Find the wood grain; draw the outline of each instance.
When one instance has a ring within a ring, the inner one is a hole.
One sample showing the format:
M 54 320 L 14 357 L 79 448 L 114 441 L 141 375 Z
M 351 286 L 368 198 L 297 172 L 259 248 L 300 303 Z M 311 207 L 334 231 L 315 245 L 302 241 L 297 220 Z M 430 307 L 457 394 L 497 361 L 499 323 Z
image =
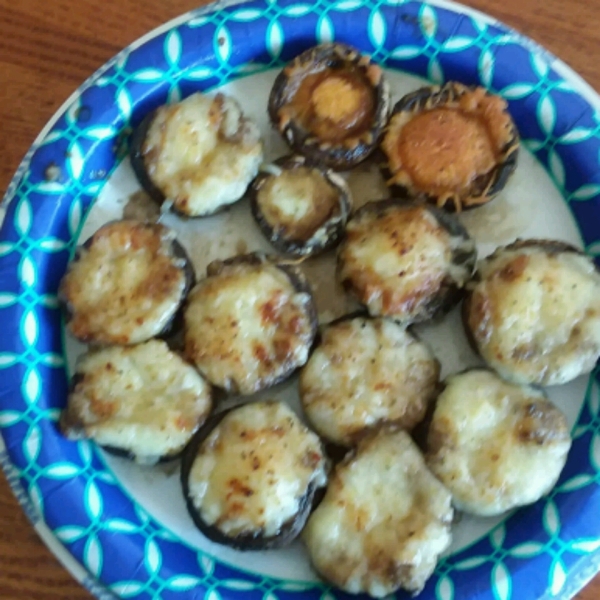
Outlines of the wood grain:
M 84 79 L 122 48 L 156 26 L 204 3 L 182 0 L 146 0 L 142 2 L 130 0 L 80 0 L 76 2 L 64 0 L 0 0 L 0 156 L 0 192 L 4 192 L 21 159 L 44 124 Z M 587 0 L 491 0 L 472 0 L 468 5 L 490 14 L 535 39 L 574 68 L 596 89 L 600 89 L 600 50 L 597 35 L 600 30 L 600 2 Z M 42 544 L 16 502 L 4 478 L 0 475 L 0 599 L 8 600 L 90 600 L 91 595 L 80 587 Z M 595 600 L 600 598 L 600 575 L 577 596 L 577 600 Z

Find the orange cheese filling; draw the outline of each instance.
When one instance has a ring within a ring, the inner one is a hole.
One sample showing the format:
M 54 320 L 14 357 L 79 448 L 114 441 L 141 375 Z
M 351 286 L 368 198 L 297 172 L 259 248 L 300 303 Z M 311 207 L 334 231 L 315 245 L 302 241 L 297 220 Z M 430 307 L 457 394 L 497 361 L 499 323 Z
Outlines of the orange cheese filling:
M 358 71 L 353 69 L 337 70 L 327 68 L 320 71 L 304 75 L 298 85 L 293 87 L 293 94 L 279 111 L 280 117 L 284 121 L 297 120 L 306 129 L 321 140 L 327 142 L 338 143 L 363 132 L 369 128 L 375 113 L 375 97 L 370 85 Z

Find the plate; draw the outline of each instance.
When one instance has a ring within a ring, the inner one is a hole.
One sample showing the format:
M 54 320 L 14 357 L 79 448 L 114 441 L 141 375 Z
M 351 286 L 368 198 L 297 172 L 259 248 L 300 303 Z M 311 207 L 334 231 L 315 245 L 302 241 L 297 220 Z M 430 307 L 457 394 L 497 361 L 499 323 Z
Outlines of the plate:
M 487 17 L 454 4 L 374 0 L 256 1 L 242 4 L 220 3 L 173 21 L 121 52 L 81 87 L 52 120 L 29 151 L 8 190 L 0 239 L 0 428 L 4 442 L 0 460 L 22 506 L 46 542 L 84 585 L 100 598 L 328 600 L 347 596 L 316 580 L 298 544 L 284 552 L 243 554 L 209 544 L 192 528 L 175 485 L 176 474 L 167 470 L 148 470 L 105 455 L 92 444 L 67 442 L 58 434 L 56 421 L 67 394 L 69 365 L 80 349 L 65 336 L 55 291 L 78 240 L 107 219 L 123 210 L 123 204 L 136 187 L 125 157 L 128 132 L 153 107 L 197 91 L 222 87 L 242 99 L 244 106 L 261 124 L 271 158 L 285 151 L 281 140 L 267 130 L 265 111 L 268 88 L 278 68 L 308 46 L 327 40 L 345 41 L 372 55 L 388 69 L 395 99 L 425 78 L 437 82 L 449 79 L 482 84 L 507 98 L 525 146 L 516 175 L 501 198 L 463 217 L 478 240 L 482 254 L 519 235 L 545 235 L 579 243 L 591 256 L 600 256 L 600 100 L 579 77 L 537 45 Z M 453 551 L 443 558 L 420 598 L 424 600 L 536 600 L 571 597 L 600 568 L 600 389 L 596 373 L 548 393 L 567 413 L 573 426 L 574 444 L 556 489 L 539 502 L 496 521 L 465 519 L 457 526 Z M 231 253 L 241 238 L 231 233 L 210 242 L 211 230 L 239 232 L 247 214 L 242 203 L 215 221 L 183 223 L 169 216 L 199 265 L 210 254 Z M 459 337 L 455 314 L 441 328 L 422 330 L 449 372 L 475 360 Z M 351 181 L 359 198 L 372 192 L 374 175 L 367 166 Z M 320 281 L 317 296 L 328 297 L 330 281 Z M 250 231 L 241 241 L 250 246 L 262 244 Z M 281 396 L 294 396 L 290 384 L 274 391 Z M 323 317 L 344 307 L 321 305 Z M 327 256 L 314 272 L 328 269 Z

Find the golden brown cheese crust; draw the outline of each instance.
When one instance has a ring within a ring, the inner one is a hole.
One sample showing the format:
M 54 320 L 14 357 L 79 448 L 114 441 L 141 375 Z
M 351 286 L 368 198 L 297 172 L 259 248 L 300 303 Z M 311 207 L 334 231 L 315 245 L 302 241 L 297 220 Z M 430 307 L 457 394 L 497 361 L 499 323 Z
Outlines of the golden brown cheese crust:
M 123 451 L 141 463 L 152 463 L 161 458 L 172 456 L 180 452 L 209 414 L 212 404 L 210 387 L 194 368 L 168 349 L 164 342 L 152 340 L 143 344 L 127 347 L 113 347 L 86 353 L 78 361 L 72 387 L 61 421 L 62 432 L 71 439 L 93 439 L 99 444 Z
M 338 277 L 343 286 L 355 295 L 360 302 L 365 305 L 372 316 L 391 316 L 405 323 L 426 320 L 444 308 L 446 297 L 451 295 L 451 290 L 462 288 L 471 275 L 474 256 L 474 244 L 463 231 L 452 232 L 440 222 L 427 206 L 403 205 L 398 201 L 381 201 L 367 204 L 357 212 L 347 225 L 346 238 L 342 244 L 338 256 Z M 454 259 L 459 248 L 463 248 L 461 255 L 471 255 L 463 264 L 455 264 Z
M 146 134 L 141 150 L 147 173 L 153 183 L 178 212 L 190 216 L 205 216 L 240 199 L 257 172 L 263 156 L 262 144 L 257 126 L 243 114 L 236 100 L 219 93 L 213 98 L 197 93 L 178 103 L 162 106 L 156 112 Z
M 478 282 L 474 282 L 464 307 L 464 320 L 467 331 L 483 359 L 504 377 L 519 383 L 535 383 L 545 385 L 562 384 L 592 370 L 600 354 L 600 275 L 590 259 L 575 249 L 564 244 L 545 240 L 526 240 L 498 250 L 479 264 Z
M 257 260 L 254 255 L 228 262 L 209 265 L 209 276 L 198 284 L 190 293 L 185 313 L 185 350 L 188 357 L 212 383 L 230 392 L 250 394 L 279 382 L 307 360 L 309 349 L 316 333 L 315 309 L 308 287 L 298 286 L 285 269 L 268 261 Z
M 571 442 L 566 419 L 563 413 L 546 399 L 542 391 L 533 387 L 519 386 L 506 382 L 490 371 L 478 369 L 450 377 L 437 401 L 429 432 L 427 462 L 433 472 L 452 493 L 455 506 L 463 511 L 485 516 L 496 515 L 511 509 L 534 502 L 550 491 L 556 482 L 565 463 Z
M 406 432 L 388 428 L 362 441 L 353 456 L 338 465 L 333 473 L 324 499 L 311 516 L 303 533 L 303 538 L 315 569 L 326 579 L 343 590 L 355 594 L 363 592 L 375 597 L 383 597 L 401 588 L 418 594 L 435 568 L 439 555 L 449 546 L 451 538 L 450 529 L 453 513 L 450 494 L 428 470 L 421 454 Z
M 67 326 L 71 333 L 81 341 L 99 344 L 132 344 L 141 342 L 161 333 L 171 320 L 183 299 L 186 288 L 185 260 L 173 255 L 174 232 L 160 224 L 146 224 L 134 221 L 124 220 L 107 224 L 99 229 L 79 250 L 77 258 L 71 262 L 60 286 L 59 294 L 67 308 L 69 318 Z
M 519 142 L 515 126 L 507 109 L 507 102 L 500 97 L 489 93 L 483 88 L 471 88 L 455 82 L 450 82 L 441 87 L 423 88 L 401 99 L 395 108 L 381 146 L 388 159 L 389 185 L 398 185 L 407 190 L 414 196 L 424 195 L 435 200 L 438 206 L 450 205 L 457 210 L 489 201 L 497 191 L 498 176 L 495 171 L 510 158 L 515 160 Z
M 318 437 L 304 426 L 298 417 L 285 404 L 277 402 L 257 402 L 234 409 L 225 416 L 199 447 L 190 470 L 188 480 L 189 497 L 203 522 L 208 526 L 216 527 L 228 537 L 257 534 L 266 538 L 277 535 L 288 522 L 296 517 L 301 508 L 304 498 L 311 488 L 322 487 L 327 482 L 326 463 Z
M 330 441 L 343 445 L 352 445 L 369 430 L 389 421 L 409 430 L 423 419 L 428 405 L 436 396 L 440 366 L 428 347 L 416 339 L 401 326 L 387 319 L 371 319 L 359 317 L 327 327 L 322 334 L 322 340 L 300 374 L 300 395 L 305 414 L 318 432 Z

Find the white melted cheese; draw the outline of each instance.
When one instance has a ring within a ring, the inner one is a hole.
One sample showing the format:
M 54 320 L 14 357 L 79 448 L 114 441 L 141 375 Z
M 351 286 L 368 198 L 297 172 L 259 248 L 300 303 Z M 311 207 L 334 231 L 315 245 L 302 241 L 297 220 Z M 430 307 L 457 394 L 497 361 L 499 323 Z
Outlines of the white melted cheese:
M 538 248 L 522 248 L 502 252 L 496 257 L 482 261 L 479 269 L 482 281 L 474 286 L 470 314 L 467 318 L 481 354 L 490 365 L 505 377 L 519 383 L 537 383 L 547 385 L 563 384 L 593 369 L 600 354 L 600 277 L 590 259 L 572 252 L 563 252 L 551 255 Z
M 450 494 L 428 470 L 420 452 L 405 431 L 385 430 L 361 443 L 354 458 L 337 466 L 332 476 L 324 499 L 311 516 L 302 535 L 313 564 L 319 573 L 341 589 L 354 594 L 365 592 L 375 597 L 383 597 L 401 588 L 414 592 L 419 592 L 433 571 L 439 556 L 449 545 L 451 540 L 450 525 L 453 515 Z
M 314 334 L 310 316 L 311 296 L 306 293 L 297 292 L 286 274 L 276 266 L 270 264 L 254 265 L 243 264 L 225 267 L 219 275 L 211 276 L 200 282 L 190 293 L 185 314 L 185 342 L 187 355 L 211 382 L 229 391 L 250 394 L 270 385 L 306 362 Z
M 311 487 L 323 487 L 327 481 L 326 465 L 318 436 L 308 430 L 288 406 L 277 402 L 256 402 L 235 409 L 226 415 L 200 446 L 189 474 L 189 495 L 204 522 L 219 528 L 224 534 L 233 537 L 240 534 L 257 532 L 264 537 L 277 535 L 283 527 L 298 514 L 302 501 Z
M 372 315 L 392 316 L 408 323 L 437 295 L 445 279 L 453 279 L 460 288 L 470 276 L 466 268 L 452 265 L 452 251 L 458 242 L 439 224 L 431 213 L 424 208 L 404 208 L 393 206 L 382 212 L 365 212 L 349 222 L 346 230 L 347 238 L 340 251 L 338 277 L 350 287 L 361 303 L 365 304 Z
M 297 240 L 308 240 L 316 234 L 320 228 L 333 219 L 339 220 L 347 217 L 342 212 L 340 204 L 340 193 L 318 170 L 302 167 L 282 170 L 280 174 L 269 176 L 259 190 L 257 196 L 257 203 L 264 218 L 274 231 L 279 231 L 286 239 Z
M 183 260 L 172 256 L 172 243 L 175 237 L 174 232 L 160 225 L 146 225 L 133 221 L 124 220 L 108 224 L 94 234 L 92 244 L 87 248 L 81 248 L 79 258 L 71 263 L 61 285 L 61 293 L 73 314 L 67 326 L 77 338 L 102 344 L 135 344 L 146 340 L 160 333 L 170 321 L 180 305 L 186 283 Z
M 394 422 L 409 430 L 424 417 L 428 404 L 435 397 L 440 369 L 439 364 L 426 345 L 418 341 L 401 326 L 389 320 L 356 318 L 327 328 L 323 332 L 322 342 L 312 354 L 300 377 L 300 395 L 305 413 L 318 432 L 331 441 L 344 445 L 352 445 L 364 431 L 383 422 Z
M 463 511 L 485 516 L 497 515 L 516 507 L 533 503 L 553 488 L 564 466 L 571 443 L 565 416 L 547 400 L 540 390 L 508 383 L 490 371 L 474 370 L 448 378 L 446 389 L 439 396 L 430 430 L 428 464 L 434 473 L 452 493 L 455 506 Z
M 211 214 L 221 207 L 239 200 L 256 174 L 264 155 L 258 127 L 244 116 L 236 100 L 219 94 L 214 98 L 195 93 L 179 103 L 159 108 L 147 134 L 143 149 L 145 164 L 151 179 L 178 211 L 191 216 L 201 216 Z
M 168 349 L 165 342 L 153 340 L 140 345 L 129 347 L 113 347 L 85 354 L 78 360 L 75 378 L 83 377 L 69 396 L 67 408 L 63 419 L 67 436 L 75 438 L 90 438 L 102 445 L 110 446 L 130 452 L 141 463 L 151 463 L 164 456 L 172 455 L 182 450 L 201 423 L 205 420 L 212 406 L 210 387 L 194 368 Z

